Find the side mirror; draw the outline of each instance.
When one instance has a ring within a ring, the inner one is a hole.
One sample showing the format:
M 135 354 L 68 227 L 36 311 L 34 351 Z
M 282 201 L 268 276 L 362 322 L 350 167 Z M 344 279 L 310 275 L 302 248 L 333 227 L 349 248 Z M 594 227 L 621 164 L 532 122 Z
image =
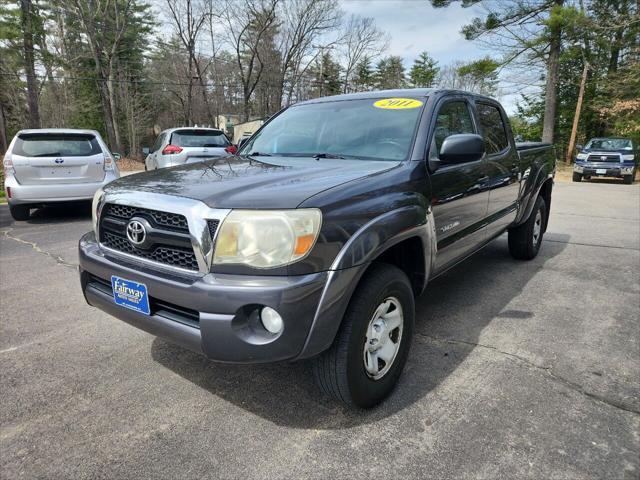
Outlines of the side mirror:
M 142 153 L 145 155 L 147 155 L 151 152 L 150 151 L 149 147 L 143 147 L 142 149 Z
M 578 152 L 583 150 L 584 148 L 585 147 L 581 144 L 576 144 L 575 147 L 576 151 L 578 151 Z
M 118 161 L 121 159 L 121 154 L 117 153 L 113 153 L 112 151 L 112 155 L 115 160 Z
M 474 134 L 457 134 L 446 137 L 442 145 L 439 154 L 439 158 L 442 164 L 455 164 L 471 162 L 481 159 L 485 153 L 485 144 L 484 140 L 480 135 Z

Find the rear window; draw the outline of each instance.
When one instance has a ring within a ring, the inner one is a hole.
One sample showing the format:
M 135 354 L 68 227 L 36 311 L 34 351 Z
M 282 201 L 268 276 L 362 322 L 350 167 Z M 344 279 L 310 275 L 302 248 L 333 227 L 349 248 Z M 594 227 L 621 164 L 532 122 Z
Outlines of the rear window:
M 95 136 L 83 134 L 21 134 L 16 140 L 12 152 L 17 155 L 31 157 L 67 157 L 90 156 L 102 153 L 100 146 Z
M 182 147 L 225 147 L 231 145 L 227 138 L 222 132 L 218 132 L 205 130 L 179 130 L 172 133 L 170 144 Z
M 500 152 L 508 147 L 508 140 L 506 132 L 505 125 L 499 110 L 494 106 L 478 103 L 477 108 L 488 155 Z

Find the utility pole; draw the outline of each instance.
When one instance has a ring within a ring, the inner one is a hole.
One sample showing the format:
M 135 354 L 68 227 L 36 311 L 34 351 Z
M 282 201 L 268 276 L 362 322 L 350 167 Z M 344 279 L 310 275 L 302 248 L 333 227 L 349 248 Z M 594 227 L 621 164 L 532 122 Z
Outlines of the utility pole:
M 319 97 L 322 97 L 323 92 L 324 80 L 324 68 L 323 70 L 324 64 L 324 52 L 326 48 L 330 50 L 335 47 L 331 45 L 312 45 L 312 47 L 320 50 L 320 78 Z
M 581 80 L 574 118 L 568 148 L 566 155 L 566 163 L 570 164 L 573 159 L 573 155 L 575 148 L 575 144 L 583 100 L 585 87 L 589 66 L 588 62 L 585 62 L 582 75 Z

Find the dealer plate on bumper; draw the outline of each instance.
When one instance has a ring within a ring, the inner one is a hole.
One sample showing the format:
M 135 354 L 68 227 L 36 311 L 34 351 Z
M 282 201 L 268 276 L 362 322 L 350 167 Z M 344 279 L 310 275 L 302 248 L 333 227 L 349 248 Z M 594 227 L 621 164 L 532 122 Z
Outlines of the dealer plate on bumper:
M 596 169 L 596 174 L 601 175 L 602 175 L 606 174 L 607 170 L 605 169 Z
M 111 281 L 114 299 L 115 303 L 126 308 L 148 315 L 150 315 L 149 299 L 146 285 L 115 276 L 111 276 Z

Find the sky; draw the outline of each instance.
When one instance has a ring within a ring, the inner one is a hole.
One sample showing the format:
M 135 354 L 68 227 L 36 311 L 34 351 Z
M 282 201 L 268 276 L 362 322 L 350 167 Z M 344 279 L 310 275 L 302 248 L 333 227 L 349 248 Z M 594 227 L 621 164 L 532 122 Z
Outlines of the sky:
M 480 50 L 473 42 L 465 40 L 460 33 L 461 28 L 475 17 L 483 15 L 478 7 L 463 8 L 455 3 L 446 8 L 434 9 L 428 0 L 340 0 L 341 7 L 348 15 L 352 14 L 374 18 L 377 26 L 389 34 L 391 38 L 389 54 L 401 56 L 405 61 L 405 66 L 409 67 L 420 53 L 425 50 L 442 65 L 457 60 L 472 60 L 487 55 L 486 51 Z
M 493 53 L 480 47 L 476 42 L 465 40 L 460 32 L 462 27 L 478 16 L 483 17 L 485 11 L 479 6 L 464 8 L 455 3 L 445 8 L 434 9 L 428 0 L 340 0 L 340 5 L 347 15 L 353 14 L 374 18 L 376 25 L 390 35 L 390 44 L 387 54 L 402 56 L 407 72 L 415 59 L 422 51 L 426 51 L 443 66 L 458 60 L 469 61 L 484 57 Z M 503 80 L 498 97 L 509 114 L 514 113 L 520 96 L 512 93 L 511 84 Z

